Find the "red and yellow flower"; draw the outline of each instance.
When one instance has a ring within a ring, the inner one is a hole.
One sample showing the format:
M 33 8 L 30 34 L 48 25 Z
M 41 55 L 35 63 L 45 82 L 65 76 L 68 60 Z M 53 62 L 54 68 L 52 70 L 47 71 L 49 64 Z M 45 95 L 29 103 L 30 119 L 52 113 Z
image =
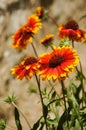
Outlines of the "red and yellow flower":
M 42 24 L 41 21 L 38 16 L 34 14 L 35 15 L 30 16 L 28 19 L 27 23 L 28 29 L 31 33 L 36 34 L 39 29 L 42 28 Z
M 51 53 L 44 54 L 41 56 L 40 57 L 38 62 L 39 66 L 37 67 L 39 67 L 39 71 L 38 73 L 42 78 L 43 80 L 47 79 L 50 80 L 51 78 L 55 81 L 57 79 L 62 80 L 66 78 L 68 76 L 69 72 L 73 71 L 75 66 L 77 66 L 77 65 L 79 61 L 79 59 L 76 53 L 76 50 L 74 50 L 70 47 L 66 47 L 68 46 L 64 47 L 60 48 L 62 47 L 55 48 Z
M 18 49 L 25 49 L 28 43 L 28 42 L 32 42 L 32 35 L 30 31 L 28 29 L 27 31 L 27 26 L 25 25 L 21 27 L 12 37 L 14 39 L 14 43 L 13 41 L 12 46 Z
M 54 38 L 54 35 L 53 34 L 49 34 L 47 35 L 42 39 L 41 39 L 40 43 L 45 46 L 47 46 L 51 45 Z
M 41 27 L 42 27 L 42 23 L 41 23 L 39 18 L 37 17 L 39 16 L 33 15 L 30 17 L 29 16 L 27 23 L 24 25 L 19 29 L 18 30 L 12 37 L 14 41 L 12 44 L 12 46 L 19 49 L 23 49 L 26 48 L 26 47 L 28 43 L 28 42 L 32 42 L 33 34 L 34 36 Z
M 60 38 L 64 38 L 68 37 L 70 40 L 75 41 L 83 42 L 86 41 L 86 32 L 80 29 L 79 30 L 79 26 L 76 21 L 72 20 L 71 20 L 64 25 L 60 25 L 59 28 L 59 34 L 58 34 Z
M 18 79 L 23 79 L 24 77 L 28 79 L 29 78 L 30 78 L 36 73 L 37 69 L 37 63 L 38 59 L 32 56 L 28 57 L 26 57 L 20 64 L 12 69 L 12 74 L 16 75 Z
M 41 20 L 43 18 L 44 12 L 43 8 L 40 6 L 36 8 L 36 14 Z

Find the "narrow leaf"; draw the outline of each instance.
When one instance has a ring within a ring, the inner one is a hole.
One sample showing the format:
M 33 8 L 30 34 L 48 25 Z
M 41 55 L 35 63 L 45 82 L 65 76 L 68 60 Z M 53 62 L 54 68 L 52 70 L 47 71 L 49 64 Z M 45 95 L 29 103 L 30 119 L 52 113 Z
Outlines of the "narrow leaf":
M 37 130 L 37 128 L 38 128 L 40 124 L 40 120 L 42 117 L 39 119 L 38 120 L 35 124 L 34 124 L 32 129 L 30 130 Z
M 74 130 L 81 130 L 80 124 L 79 123 L 77 119 L 75 122 L 75 125 Z
M 44 105 L 43 108 L 43 114 L 46 119 L 48 113 L 48 109 L 46 105 Z
M 56 130 L 63 130 L 63 126 L 66 121 L 67 123 L 67 120 L 70 120 L 71 115 L 69 113 L 67 117 L 68 110 L 65 110 L 61 117 L 60 118 L 58 125 Z
M 19 113 L 17 108 L 14 109 L 15 120 L 17 128 L 17 130 L 22 130 L 22 126 L 21 126 Z
M 62 115 L 59 121 L 58 125 L 57 130 L 63 130 L 63 125 L 66 120 L 66 110 Z
M 47 123 L 50 125 L 54 125 L 57 126 L 58 122 L 57 123 L 57 119 L 47 119 Z

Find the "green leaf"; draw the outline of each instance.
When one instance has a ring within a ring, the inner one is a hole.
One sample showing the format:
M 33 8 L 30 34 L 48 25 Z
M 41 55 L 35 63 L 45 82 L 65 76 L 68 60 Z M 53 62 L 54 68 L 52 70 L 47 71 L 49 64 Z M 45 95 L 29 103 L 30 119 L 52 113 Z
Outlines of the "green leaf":
M 57 126 L 58 122 L 57 123 L 57 119 L 47 119 L 47 122 L 48 124 Z
M 78 69 L 78 74 L 77 72 L 76 78 L 77 80 L 86 79 L 85 75 L 80 71 Z
M 70 86 L 67 92 L 67 93 L 69 96 L 70 99 L 71 95 L 74 95 L 75 98 L 79 105 L 81 101 L 80 97 L 80 93 L 82 88 L 81 83 L 78 85 L 72 82 L 71 84 L 70 82 Z
M 15 120 L 17 128 L 17 130 L 22 130 L 22 127 L 20 121 L 19 113 L 17 108 L 14 109 Z
M 48 98 L 47 97 L 44 101 L 44 105 L 47 106 L 48 106 L 48 105 L 50 102 Z
M 45 88 L 41 91 L 42 95 L 46 95 L 47 93 L 47 92 L 46 88 Z
M 68 46 L 72 45 L 72 42 L 67 38 L 63 38 L 65 39 L 61 39 L 60 46 L 60 47 L 64 46 Z
M 28 92 L 33 93 L 37 93 L 37 89 L 36 86 L 33 86 L 29 87 L 29 88 Z
M 4 130 L 6 127 L 6 121 L 4 119 L 0 119 L 0 130 Z
M 45 124 L 44 118 L 41 117 L 33 126 L 34 127 L 30 130 L 37 130 L 38 127 L 39 129 L 39 130 L 43 130 L 42 129 L 44 126 L 44 122 Z M 43 114 L 45 115 L 42 115 L 46 118 L 48 113 L 48 109 L 47 106 L 44 105 L 43 108 Z M 41 128 L 39 128 L 39 127 L 40 127 Z
M 74 130 L 81 130 L 80 124 L 79 124 L 78 120 L 75 120 L 75 125 Z
M 32 129 L 30 130 L 37 130 L 38 127 L 39 129 L 40 121 L 42 117 L 40 118 L 39 118 L 37 122 L 34 124 Z M 40 130 L 41 130 L 41 129 L 40 128 Z
M 32 129 L 30 130 L 37 130 L 37 128 L 38 128 L 40 124 L 39 123 L 40 120 L 38 120 L 34 125 Z
M 51 99 L 54 99 L 56 96 L 56 92 L 54 91 L 51 96 Z
M 39 130 L 43 130 L 44 124 L 45 123 L 41 123 L 41 125 L 39 129 Z
M 56 130 L 63 130 L 63 126 L 64 124 L 67 120 L 68 119 L 69 120 L 70 119 L 70 115 L 67 116 L 67 112 L 68 114 L 67 110 L 65 111 L 64 112 L 60 118 L 58 125 Z
M 9 104 L 15 101 L 16 101 L 16 96 L 13 94 L 12 96 L 8 96 L 5 100 L 5 102 L 9 103 Z
M 76 93 L 74 95 L 78 103 L 79 105 L 81 101 L 80 98 L 80 94 L 82 87 L 81 83 L 76 89 Z
M 48 112 L 48 107 L 45 105 L 43 105 L 43 114 L 46 119 Z
M 84 127 L 86 127 L 86 108 L 82 109 L 84 110 L 80 110 L 80 117 L 81 119 L 80 120 Z

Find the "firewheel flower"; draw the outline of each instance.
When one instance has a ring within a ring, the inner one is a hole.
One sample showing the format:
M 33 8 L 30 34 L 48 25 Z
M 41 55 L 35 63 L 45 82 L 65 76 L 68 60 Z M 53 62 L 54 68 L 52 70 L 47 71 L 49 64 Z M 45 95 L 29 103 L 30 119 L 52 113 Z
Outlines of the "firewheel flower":
M 41 20 L 43 18 L 44 12 L 43 8 L 40 6 L 36 8 L 36 14 Z
M 62 80 L 66 78 L 68 76 L 69 72 L 72 72 L 77 65 L 79 61 L 78 54 L 77 56 L 76 50 L 74 50 L 70 47 L 67 46 L 65 47 L 60 48 L 62 47 L 55 48 L 51 53 L 43 54 L 44 55 L 40 56 L 39 61 L 39 69 L 38 73 L 42 78 L 43 80 L 48 79 L 48 80 L 53 79 L 54 82 L 57 79 Z
M 26 79 L 30 78 L 35 74 L 37 70 L 36 65 L 37 67 L 37 60 L 38 62 L 37 58 L 36 58 L 32 56 L 28 57 L 26 57 L 19 65 L 14 67 L 12 70 L 12 75 L 13 73 L 16 77 L 17 76 L 18 79 L 23 79 L 25 76 Z
M 42 24 L 41 21 L 37 15 L 34 14 L 28 18 L 27 24 L 29 31 L 33 33 L 34 34 L 36 34 L 39 29 L 42 28 Z
M 36 34 L 38 30 L 42 27 L 42 25 L 39 18 L 37 17 L 39 16 L 33 15 L 30 17 L 29 16 L 27 23 L 20 28 L 18 30 L 12 37 L 14 41 L 12 44 L 12 46 L 18 49 L 25 49 L 28 43 L 28 42 L 32 42 L 33 36 L 34 35 Z
M 25 49 L 28 43 L 28 42 L 32 42 L 32 35 L 30 31 L 28 29 L 27 31 L 27 26 L 25 25 L 23 26 L 19 29 L 18 30 L 12 37 L 14 41 L 12 44 L 12 46 L 18 49 Z
M 54 38 L 54 35 L 53 34 L 49 34 L 47 35 L 42 39 L 41 39 L 40 43 L 45 46 L 47 46 L 51 45 Z
M 75 41 L 84 42 L 86 41 L 86 32 L 80 29 L 79 30 L 79 26 L 76 21 L 72 20 L 71 20 L 64 25 L 60 25 L 59 28 L 59 34 L 58 34 L 60 38 L 67 38 L 68 36 L 69 40 Z

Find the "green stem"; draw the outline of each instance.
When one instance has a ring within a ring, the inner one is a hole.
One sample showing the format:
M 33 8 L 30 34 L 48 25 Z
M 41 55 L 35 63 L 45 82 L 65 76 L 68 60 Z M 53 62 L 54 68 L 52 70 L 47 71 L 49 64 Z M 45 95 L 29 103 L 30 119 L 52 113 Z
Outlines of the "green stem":
M 85 92 L 83 84 L 83 79 L 81 77 L 82 88 L 83 96 L 85 96 Z M 80 62 L 80 69 L 82 74 L 83 74 L 81 61 Z
M 31 130 L 31 127 L 29 122 L 26 117 L 19 108 L 14 102 L 10 103 L 16 108 L 18 109 L 18 110 L 24 118 L 26 121 L 30 130 Z
M 64 95 L 64 90 L 65 86 L 64 88 L 64 83 L 65 82 L 61 81 L 62 90 L 63 98 L 64 102 L 65 110 L 67 110 L 66 104 L 65 93 Z
M 31 43 L 33 49 L 36 56 L 37 58 L 38 56 L 38 54 L 35 48 L 33 43 Z
M 36 74 L 35 75 L 35 76 L 37 83 L 38 88 L 40 96 L 42 108 L 42 111 L 45 122 L 46 130 L 48 130 L 47 125 L 46 119 L 44 111 L 44 107 L 43 98 L 41 92 L 40 84 L 40 80 L 38 78 Z
M 46 130 L 48 130 L 47 125 L 46 119 L 44 111 L 44 105 L 42 96 L 41 92 L 40 83 L 40 76 L 38 80 L 38 78 L 36 74 L 35 75 L 35 76 L 38 88 L 40 96 L 42 108 L 42 111 L 45 122 Z M 33 49 L 36 56 L 37 58 L 38 56 L 38 54 L 33 43 L 31 43 Z
M 69 125 L 68 118 L 68 114 L 67 109 L 65 96 L 64 91 L 65 86 L 63 81 L 61 81 L 62 91 L 64 103 L 66 114 L 67 124 L 68 130 L 70 130 Z

